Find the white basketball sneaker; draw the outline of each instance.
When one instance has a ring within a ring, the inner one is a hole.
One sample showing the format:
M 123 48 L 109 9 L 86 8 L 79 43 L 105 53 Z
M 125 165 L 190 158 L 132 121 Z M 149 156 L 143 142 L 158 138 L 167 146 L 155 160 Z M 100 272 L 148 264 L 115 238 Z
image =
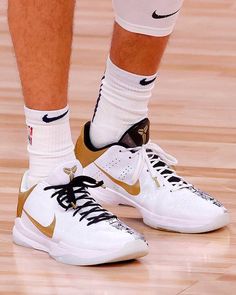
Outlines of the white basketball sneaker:
M 229 223 L 229 216 L 226 210 L 221 203 L 209 195 L 197 189 L 191 184 L 186 181 L 173 170 L 170 165 L 177 164 L 176 159 L 162 150 L 159 146 L 149 141 L 149 119 L 144 119 L 129 129 L 122 137 L 119 142 L 97 150 L 92 144 L 89 137 L 89 133 L 90 123 L 88 122 L 84 127 L 76 145 L 75 152 L 83 167 L 86 174 L 96 179 L 103 179 L 106 189 L 100 189 L 96 191 L 96 196 L 97 200 L 110 203 L 130 205 L 136 207 L 142 215 L 144 223 L 152 227 L 173 231 L 185 233 L 197 233 L 206 232 L 218 229 L 225 226 Z
M 64 263 L 76 265 L 90 265 L 120 261 L 138 258 L 148 254 L 148 247 L 144 237 L 119 220 L 116 216 L 101 207 L 93 198 L 93 191 L 103 184 L 90 177 L 82 175 L 82 167 L 78 161 L 69 162 L 57 167 L 49 177 L 28 190 L 27 185 L 27 172 L 23 175 L 19 196 L 17 210 L 17 216 L 13 230 L 13 239 L 16 244 L 44 251 L 57 260 Z

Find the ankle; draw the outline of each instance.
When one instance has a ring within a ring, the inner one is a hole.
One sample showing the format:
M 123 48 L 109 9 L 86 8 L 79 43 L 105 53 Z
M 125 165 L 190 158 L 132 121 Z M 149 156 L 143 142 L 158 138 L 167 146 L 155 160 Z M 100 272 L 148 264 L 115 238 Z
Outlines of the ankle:
M 133 74 L 123 70 L 114 65 L 108 57 L 106 72 L 101 84 L 99 96 L 92 121 L 90 133 L 92 143 L 97 147 L 101 147 L 111 143 L 117 142 L 126 130 L 136 123 L 147 117 L 148 109 L 148 104 L 156 78 L 156 74 L 151 76 L 145 76 Z

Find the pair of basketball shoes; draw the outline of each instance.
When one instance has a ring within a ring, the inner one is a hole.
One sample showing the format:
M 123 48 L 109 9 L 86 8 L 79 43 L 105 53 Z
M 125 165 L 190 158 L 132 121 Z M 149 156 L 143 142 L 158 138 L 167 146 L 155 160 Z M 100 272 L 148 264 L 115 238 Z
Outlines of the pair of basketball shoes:
M 85 125 L 76 144 L 75 153 L 78 160 L 74 162 L 62 163 L 43 181 L 31 188 L 27 188 L 27 171 L 23 176 L 18 199 L 17 216 L 13 230 L 13 239 L 16 244 L 48 252 L 50 256 L 61 262 L 76 265 L 90 265 L 140 258 L 148 253 L 148 245 L 143 235 L 134 230 L 120 220 L 116 216 L 99 205 L 100 201 L 113 204 L 121 204 L 135 207 L 140 211 L 144 223 L 151 227 L 183 233 L 201 233 L 211 231 L 223 227 L 229 223 L 229 216 L 222 204 L 208 194 L 197 189 L 191 184 L 176 174 L 171 165 L 176 164 L 176 159 L 164 151 L 157 145 L 149 141 L 149 119 L 144 119 L 127 130 L 118 142 L 100 149 L 95 148 L 92 144 L 89 137 L 90 122 Z

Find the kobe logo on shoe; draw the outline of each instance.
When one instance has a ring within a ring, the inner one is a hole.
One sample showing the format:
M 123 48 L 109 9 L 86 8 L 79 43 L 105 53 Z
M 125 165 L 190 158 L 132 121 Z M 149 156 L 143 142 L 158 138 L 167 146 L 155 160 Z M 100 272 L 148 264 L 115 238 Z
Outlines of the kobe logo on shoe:
M 145 145 L 147 138 L 147 136 L 148 126 L 146 126 L 142 129 L 139 129 L 138 132 L 142 137 L 143 142 Z
M 74 166 L 71 168 L 64 168 L 63 172 L 64 171 L 69 177 L 71 182 L 73 180 L 74 176 L 75 172 L 76 174 L 77 168 L 78 167 Z

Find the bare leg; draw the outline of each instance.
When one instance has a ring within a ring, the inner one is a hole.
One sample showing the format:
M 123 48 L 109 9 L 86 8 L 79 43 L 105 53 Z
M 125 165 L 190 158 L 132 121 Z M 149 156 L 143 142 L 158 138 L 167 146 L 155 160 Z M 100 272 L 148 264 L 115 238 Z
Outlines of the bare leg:
M 22 86 L 25 103 L 28 108 L 40 110 L 53 110 L 65 107 L 67 103 L 67 91 L 69 66 L 71 50 L 73 13 L 75 1 L 73 0 L 62 1 L 54 0 L 46 1 L 48 0 L 9 0 L 9 7 L 8 11 L 9 25 L 14 45 Z
M 73 16 L 75 0 L 62 1 L 56 0 L 9 0 L 9 8 L 8 13 L 10 30 L 16 55 L 22 86 L 25 104 L 26 123 L 28 128 L 28 142 L 29 162 L 28 185 L 30 187 L 48 176 L 51 170 L 55 168 L 58 164 L 74 160 L 73 146 L 69 122 L 69 110 L 67 104 L 67 98 L 68 78 L 71 50 Z
M 155 74 L 157 71 L 167 44 L 169 36 L 159 37 L 150 36 L 136 33 L 132 33 L 122 28 L 119 24 L 115 23 L 113 32 L 110 55 L 112 62 L 120 68 L 126 71 L 136 74 L 149 76 Z

